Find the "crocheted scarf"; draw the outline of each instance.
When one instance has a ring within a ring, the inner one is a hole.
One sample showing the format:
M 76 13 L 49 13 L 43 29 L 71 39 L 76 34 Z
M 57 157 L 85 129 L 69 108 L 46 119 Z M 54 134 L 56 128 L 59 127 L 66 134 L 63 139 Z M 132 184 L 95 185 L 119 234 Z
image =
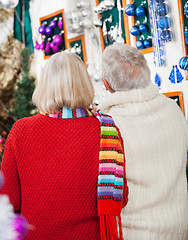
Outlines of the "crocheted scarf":
M 100 144 L 99 159 L 98 182 L 97 190 L 98 200 L 98 214 L 100 218 L 100 232 L 101 240 L 114 240 L 118 239 L 123 240 L 121 220 L 120 213 L 121 213 L 123 194 L 124 165 L 123 150 L 119 139 L 118 132 L 114 123 L 113 119 L 109 116 L 99 111 L 95 111 L 91 109 L 76 108 L 72 110 L 65 107 L 63 107 L 59 113 L 51 114 L 47 115 L 47 116 L 60 119 L 73 118 L 89 117 L 91 116 L 95 117 L 99 120 L 101 132 L 100 133 Z

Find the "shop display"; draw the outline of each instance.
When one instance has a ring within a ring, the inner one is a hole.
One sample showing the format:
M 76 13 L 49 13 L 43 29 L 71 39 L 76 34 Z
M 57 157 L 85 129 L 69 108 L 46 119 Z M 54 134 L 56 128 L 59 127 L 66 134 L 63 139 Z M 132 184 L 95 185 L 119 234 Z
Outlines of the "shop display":
M 98 14 L 99 19 L 98 20 L 94 22 L 94 25 L 100 29 L 100 34 L 102 50 L 107 46 L 115 42 L 130 43 L 130 40 L 128 28 L 128 19 L 124 11 L 124 8 L 126 4 L 126 0 L 96 0 L 97 7 L 94 7 L 94 12 Z
M 188 80 L 188 60 L 188 25 L 188 1 L 186 0 L 178 0 L 179 18 L 180 22 L 181 38 L 182 40 L 183 56 L 179 61 L 179 67 L 184 70 L 186 71 L 185 76 L 186 76 L 186 80 Z
M 39 44 L 36 40 L 35 45 L 35 49 L 44 51 L 44 59 L 48 58 L 55 53 L 56 53 L 67 48 L 67 40 L 65 23 L 64 16 L 64 11 L 63 9 L 41 18 L 40 19 L 40 26 L 37 31 L 41 34 L 42 42 Z
M 137 49 L 141 50 L 142 53 L 146 53 L 151 52 L 153 51 L 152 44 L 152 39 L 150 27 L 149 15 L 148 6 L 148 2 L 145 0 L 132 0 L 134 1 L 130 1 L 130 3 L 126 5 L 124 10 L 126 15 L 131 17 L 133 27 L 130 29 L 130 33 L 134 36 L 135 42 Z
M 86 65 L 87 59 L 86 53 L 85 42 L 84 35 L 80 35 L 80 36 L 74 38 L 68 39 L 68 47 L 70 52 L 73 53 L 74 53 L 80 57 L 84 62 Z

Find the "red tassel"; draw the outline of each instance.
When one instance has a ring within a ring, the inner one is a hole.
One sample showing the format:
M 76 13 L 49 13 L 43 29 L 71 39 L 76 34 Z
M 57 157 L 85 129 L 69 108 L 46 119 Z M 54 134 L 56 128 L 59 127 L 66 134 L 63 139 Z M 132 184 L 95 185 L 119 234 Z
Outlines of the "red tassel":
M 105 216 L 103 215 L 104 216 L 100 216 L 100 236 L 101 240 L 107 240 L 106 235 L 106 228 L 105 224 L 106 226 L 105 221 Z
M 123 233 L 122 228 L 121 217 L 119 214 L 118 218 L 119 224 L 119 240 L 123 240 Z

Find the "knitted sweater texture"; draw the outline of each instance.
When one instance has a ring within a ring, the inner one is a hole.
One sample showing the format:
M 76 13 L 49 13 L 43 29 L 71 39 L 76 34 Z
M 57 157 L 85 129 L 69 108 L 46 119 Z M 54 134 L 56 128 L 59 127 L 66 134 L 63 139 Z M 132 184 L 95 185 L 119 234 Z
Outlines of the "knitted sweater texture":
M 100 126 L 98 120 L 94 117 L 88 117 L 76 119 L 66 119 L 60 120 L 37 114 L 35 116 L 19 120 L 13 127 L 8 137 L 4 153 L 2 165 L 2 169 L 5 179 L 5 183 L 1 193 L 7 193 L 16 212 L 21 212 L 35 229 L 28 233 L 26 240 L 66 240 L 86 239 L 95 240 L 100 239 L 99 234 L 99 219 L 97 211 L 97 185 L 99 161 Z
M 165 97 L 163 94 L 158 94 L 158 87 L 151 83 L 147 88 L 133 90 L 126 92 L 116 92 L 107 97 L 99 107 L 102 111 L 112 116 L 116 124 L 119 128 L 124 141 L 126 162 L 126 169 L 127 181 L 129 189 L 129 202 L 122 212 L 122 223 L 124 236 L 126 240 L 188 240 L 188 203 L 186 173 L 186 164 L 188 145 L 188 129 L 185 118 L 180 109 L 174 101 Z

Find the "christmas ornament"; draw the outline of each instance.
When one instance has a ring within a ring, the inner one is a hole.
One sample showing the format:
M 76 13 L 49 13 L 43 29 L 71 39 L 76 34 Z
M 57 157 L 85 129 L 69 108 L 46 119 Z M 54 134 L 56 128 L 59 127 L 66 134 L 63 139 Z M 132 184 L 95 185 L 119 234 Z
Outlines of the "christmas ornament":
M 50 23 L 50 27 L 52 28 L 56 27 L 56 23 L 57 24 L 55 20 L 52 20 Z
M 125 10 L 124 10 L 126 15 L 130 16 L 134 16 L 135 15 L 135 11 L 136 7 L 134 4 L 128 4 L 127 6 L 126 4 Z
M 157 12 L 159 15 L 160 16 L 164 16 L 168 14 L 169 10 L 168 5 L 164 3 L 162 3 L 158 5 L 157 8 Z
M 0 0 L 0 6 L 5 9 L 9 9 L 9 8 L 13 9 L 14 8 L 18 5 L 19 1 L 20 0 Z
M 58 22 L 58 26 L 61 30 L 63 28 L 63 24 L 62 17 L 60 17 Z
M 144 48 L 144 46 L 143 41 L 140 40 L 136 42 L 136 47 L 140 50 Z
M 174 84 L 177 83 L 181 83 L 184 77 L 183 77 L 178 68 L 177 65 L 173 65 L 173 67 L 169 77 L 169 80 L 172 81 L 170 82 Z
M 35 44 L 34 48 L 38 50 L 40 50 L 40 43 L 39 45 L 38 41 L 36 41 Z
M 160 30 L 161 29 L 162 30 L 167 29 L 171 26 L 171 22 L 170 18 L 166 17 L 161 17 L 158 22 Z
M 184 77 L 182 75 L 177 66 L 178 65 L 175 65 L 176 71 L 176 73 L 177 83 L 181 83 Z
M 63 41 L 63 37 L 60 35 L 55 35 L 53 39 L 53 43 L 56 45 L 61 45 Z
M 50 43 L 50 48 L 53 48 L 55 45 L 53 41 L 51 42 Z
M 173 67 L 170 73 L 169 79 L 171 82 L 171 83 L 175 84 L 175 67 L 173 64 Z
M 188 17 L 188 2 L 186 2 L 184 6 L 184 14 L 186 17 L 187 19 Z
M 149 48 L 147 47 L 151 47 L 151 41 L 147 40 L 144 40 L 143 45 L 144 43 L 144 47 Z
M 130 33 L 134 36 L 136 36 L 140 34 L 139 28 L 137 26 L 133 26 L 130 30 Z
M 162 3 L 166 0 L 154 0 L 158 3 Z
M 142 24 L 140 25 L 139 26 L 139 31 L 142 33 L 147 32 L 148 28 L 146 24 Z
M 45 33 L 48 35 L 51 35 L 53 32 L 52 28 L 49 26 L 48 25 L 45 29 Z
M 50 42 L 46 43 L 45 51 L 46 53 L 50 53 L 51 52 L 50 43 L 48 43 Z
M 5 141 L 3 137 L 0 137 L 0 144 L 4 144 Z
M 145 15 L 146 13 L 146 9 L 142 6 L 140 6 L 136 8 L 135 12 L 138 17 L 141 17 Z
M 54 45 L 54 47 L 52 49 L 54 53 L 59 52 L 59 47 L 56 45 Z
M 179 62 L 179 67 L 184 70 L 188 71 L 188 57 L 182 57 Z
M 185 40 L 185 44 L 188 45 L 188 30 L 186 26 L 185 28 L 185 33 L 184 31 Z
M 43 40 L 42 43 L 40 45 L 40 50 L 44 50 L 45 46 L 45 44 Z
M 29 225 L 27 219 L 21 215 L 17 214 L 15 214 L 13 225 L 14 229 L 17 233 L 17 237 L 16 240 L 20 240 L 24 239 L 24 238 L 26 235 L 28 231 L 28 227 Z
M 172 34 L 170 30 L 163 30 L 160 35 L 160 37 L 163 42 L 167 42 L 172 40 Z
M 155 83 L 160 89 L 161 83 L 161 81 L 157 73 L 156 72 L 155 79 Z
M 45 26 L 43 25 L 41 25 L 38 30 L 39 33 L 43 35 L 44 33 L 45 35 Z

